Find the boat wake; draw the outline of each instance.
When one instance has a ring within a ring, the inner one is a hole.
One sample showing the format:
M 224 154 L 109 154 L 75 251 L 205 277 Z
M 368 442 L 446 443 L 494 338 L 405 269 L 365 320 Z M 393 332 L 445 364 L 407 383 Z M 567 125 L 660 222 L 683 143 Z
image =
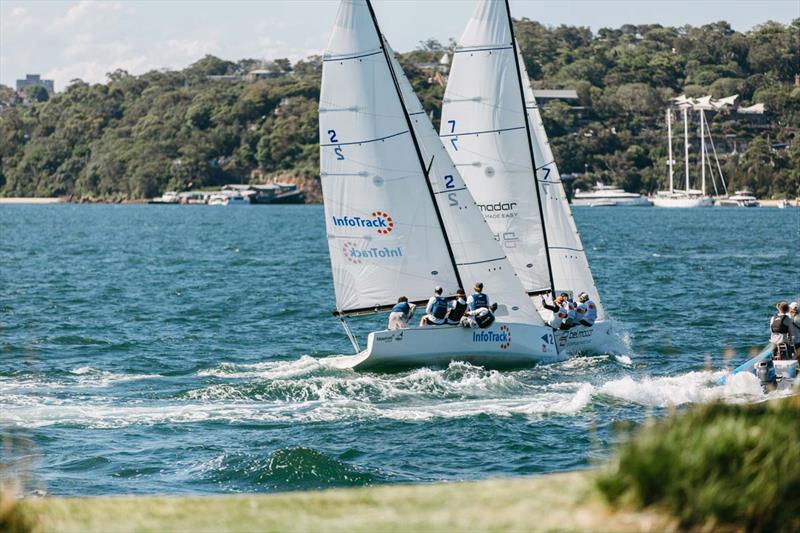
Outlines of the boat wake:
M 77 369 L 60 377 L 38 381 L 33 377 L 17 380 L 2 376 L 0 423 L 23 427 L 66 425 L 102 428 L 213 421 L 244 424 L 309 423 L 379 419 L 406 421 L 465 418 L 478 416 L 523 417 L 533 421 L 548 417 L 579 416 L 590 413 L 593 406 L 660 408 L 715 401 L 754 402 L 791 393 L 785 392 L 764 393 L 756 377 L 746 373 L 736 375 L 723 385 L 715 385 L 722 372 L 689 372 L 681 375 L 634 378 L 625 374 L 632 362 L 629 356 L 598 356 L 574 358 L 562 363 L 511 372 L 498 372 L 455 361 L 443 370 L 424 368 L 397 374 L 358 373 L 336 367 L 329 359 L 304 356 L 296 360 L 245 364 L 223 363 L 179 378 L 155 375 L 113 374 L 91 369 Z M 122 401 L 115 397 L 113 385 L 123 386 L 130 381 L 139 384 L 147 379 L 153 390 L 164 390 L 158 396 Z M 65 395 L 58 391 L 87 388 L 93 387 L 89 394 Z

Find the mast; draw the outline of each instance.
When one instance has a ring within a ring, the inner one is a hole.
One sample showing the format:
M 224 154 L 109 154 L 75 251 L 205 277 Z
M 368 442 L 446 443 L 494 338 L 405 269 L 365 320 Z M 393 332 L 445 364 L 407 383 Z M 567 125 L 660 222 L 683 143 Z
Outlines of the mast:
M 420 167 L 424 175 L 426 184 L 447 249 L 451 261 L 458 286 L 463 288 L 463 283 L 461 279 L 458 267 L 453 250 L 446 231 L 440 209 L 436 199 L 430 179 L 429 172 L 429 168 L 425 163 L 402 93 L 386 46 L 372 5 L 370 0 L 365 0 L 379 40 L 380 46 L 387 64 L 402 110 L 417 156 Z
M 688 196 L 690 190 L 689 179 L 689 152 L 688 129 L 688 106 L 683 106 L 684 132 L 684 145 L 685 167 L 685 187 L 686 193 Z
M 705 137 L 704 115 L 704 111 L 702 108 L 699 110 L 700 114 L 700 125 L 701 147 L 701 180 L 702 184 L 701 188 L 703 197 L 706 195 L 706 160 Z
M 673 160 L 672 137 L 672 116 L 671 111 L 668 106 L 666 113 L 667 117 L 668 137 L 668 147 L 669 157 L 668 161 L 669 169 L 669 181 L 670 195 L 674 194 L 674 177 Z
M 510 14 L 510 8 L 508 0 L 504 0 L 508 19 L 512 50 L 515 63 L 518 85 L 526 131 L 536 193 L 539 213 L 542 224 L 542 231 L 552 297 L 555 297 L 555 286 L 551 263 L 549 246 L 541 197 L 537 172 L 537 167 L 534 154 L 530 123 L 527 111 L 527 106 L 517 50 L 512 18 Z

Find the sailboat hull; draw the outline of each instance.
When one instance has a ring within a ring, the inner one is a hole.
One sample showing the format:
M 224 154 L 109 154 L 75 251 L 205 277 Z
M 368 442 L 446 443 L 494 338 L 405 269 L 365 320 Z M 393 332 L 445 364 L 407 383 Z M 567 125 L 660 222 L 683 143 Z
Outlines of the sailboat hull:
M 708 207 L 713 205 L 711 199 L 707 197 L 687 197 L 683 196 L 679 197 L 662 197 L 656 196 L 652 198 L 653 205 L 656 207 L 669 208 L 687 208 Z
M 420 367 L 445 367 L 454 361 L 461 361 L 491 369 L 502 369 L 528 367 L 540 363 L 551 363 L 565 360 L 566 356 L 556 350 L 556 338 L 550 327 L 498 322 L 485 329 L 474 329 L 457 326 L 435 326 L 370 332 L 366 350 L 353 356 L 337 358 L 335 366 L 354 369 L 360 371 L 378 371 Z
M 566 356 L 612 353 L 620 353 L 625 351 L 625 347 L 614 332 L 610 321 L 600 320 L 590 327 L 577 326 L 567 330 L 560 330 L 555 332 L 556 339 L 560 353 Z

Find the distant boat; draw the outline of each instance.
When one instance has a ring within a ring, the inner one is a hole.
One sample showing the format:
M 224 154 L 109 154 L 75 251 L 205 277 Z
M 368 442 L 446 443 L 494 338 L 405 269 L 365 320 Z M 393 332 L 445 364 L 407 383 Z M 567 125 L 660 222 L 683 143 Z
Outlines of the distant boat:
M 227 192 L 222 192 L 220 193 L 215 193 L 210 195 L 207 204 L 213 206 L 231 206 L 250 205 L 249 197 L 238 194 Z
M 153 198 L 153 199 L 148 201 L 148 204 L 155 204 L 176 205 L 180 203 L 180 197 L 177 192 L 171 191 L 166 192 L 160 197 Z
M 750 190 L 745 189 L 743 190 L 735 191 L 734 194 L 727 197 L 718 198 L 716 204 L 723 207 L 758 207 L 759 205 L 757 199 Z
M 672 140 L 672 111 L 667 109 L 666 114 L 668 147 L 669 181 L 669 191 L 658 191 L 655 196 L 650 199 L 656 207 L 673 208 L 689 208 L 704 207 L 713 205 L 713 200 L 705 193 L 705 146 L 704 142 L 705 136 L 701 133 L 702 155 L 702 190 L 691 189 L 689 175 L 689 151 L 688 128 L 688 109 L 691 104 L 683 102 L 682 106 L 684 125 L 684 150 L 685 172 L 685 190 L 679 190 L 674 188 L 674 178 Z M 703 115 L 701 110 L 701 132 L 704 123 Z
M 610 186 L 597 182 L 591 191 L 583 191 L 576 189 L 572 202 L 572 206 L 588 206 L 592 207 L 609 206 L 651 206 L 652 202 L 640 194 L 626 192 L 622 188 Z

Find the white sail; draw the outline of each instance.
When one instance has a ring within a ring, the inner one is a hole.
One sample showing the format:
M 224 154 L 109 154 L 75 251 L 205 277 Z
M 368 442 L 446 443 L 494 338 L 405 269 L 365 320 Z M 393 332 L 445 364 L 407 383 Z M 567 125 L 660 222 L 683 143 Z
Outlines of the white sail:
M 455 50 L 443 104 L 440 134 L 446 148 L 462 175 L 488 223 L 518 274 L 525 290 L 531 292 L 548 291 L 550 287 L 547 259 L 531 159 L 511 36 L 503 2 L 479 2 Z
M 528 113 L 537 171 L 544 223 L 547 232 L 549 255 L 556 292 L 569 291 L 575 296 L 584 290 L 597 305 L 598 319 L 603 319 L 605 314 L 595 282 L 591 272 L 581 239 L 574 221 L 560 174 L 557 167 L 521 54 L 518 49 L 520 70 Z
M 491 299 L 500 305 L 496 313 L 504 322 L 543 325 L 543 321 L 525 292 L 515 271 L 502 249 L 495 240 L 492 232 L 423 108 L 385 39 L 384 43 L 389 52 L 407 110 L 425 163 L 429 168 L 429 177 L 440 211 L 446 234 L 453 251 L 459 273 L 465 290 L 469 291 L 475 282 L 482 281 Z
M 353 312 L 392 305 L 401 294 L 413 301 L 427 299 L 435 285 L 442 285 L 451 294 L 457 286 L 455 271 L 414 146 L 403 110 L 367 6 L 363 1 L 342 1 L 324 58 L 320 103 L 320 166 L 329 249 L 338 312 Z

